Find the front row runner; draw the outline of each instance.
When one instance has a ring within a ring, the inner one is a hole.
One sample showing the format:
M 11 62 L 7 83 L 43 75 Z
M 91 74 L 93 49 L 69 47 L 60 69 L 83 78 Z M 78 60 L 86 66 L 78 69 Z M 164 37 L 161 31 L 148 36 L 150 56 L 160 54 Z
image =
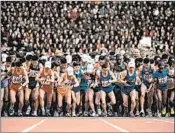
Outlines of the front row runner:
M 3 62 L 1 69 L 1 94 L 3 94 L 1 98 L 3 109 L 3 116 L 13 116 L 15 113 L 15 106 L 17 109 L 17 116 L 23 116 L 23 110 L 25 115 L 37 116 L 39 114 L 43 116 L 51 116 L 52 111 L 54 116 L 93 116 L 132 116 L 130 117 L 139 116 L 152 116 L 154 111 L 154 116 L 161 117 L 169 114 L 174 115 L 174 57 L 170 57 L 167 62 L 162 59 L 158 56 L 154 58 L 154 62 L 151 62 L 151 59 L 147 58 L 143 59 L 143 64 L 136 59 L 124 60 L 120 55 L 110 58 L 110 60 L 105 60 L 105 56 L 100 56 L 98 62 L 94 63 L 88 62 L 88 55 L 83 55 L 80 60 L 76 59 L 70 63 L 67 63 L 66 57 L 61 57 L 58 62 L 56 59 L 51 61 L 45 60 L 45 62 L 39 62 L 37 55 L 27 55 L 25 60 L 22 58 L 17 58 L 14 60 L 10 56 L 6 58 L 6 62 Z M 8 94 L 10 94 L 10 105 L 8 108 Z M 154 102 L 156 105 L 152 106 Z M 17 95 L 18 99 L 15 99 Z

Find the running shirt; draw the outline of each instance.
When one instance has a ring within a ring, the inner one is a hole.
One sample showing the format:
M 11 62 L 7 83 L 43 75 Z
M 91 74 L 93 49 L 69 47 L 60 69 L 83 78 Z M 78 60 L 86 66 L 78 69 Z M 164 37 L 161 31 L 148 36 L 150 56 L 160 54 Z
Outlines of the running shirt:
M 25 69 L 19 68 L 15 68 L 10 70 L 12 75 L 11 78 L 11 83 L 16 84 L 21 84 L 23 82 L 24 70 Z
M 132 88 L 135 87 L 136 75 L 136 70 L 133 71 L 135 72 L 131 75 L 130 76 L 128 69 L 127 72 L 125 79 L 127 82 L 128 86 Z
M 167 74 L 168 76 L 168 71 L 169 70 L 165 69 L 161 72 L 158 71 L 160 70 L 156 70 L 153 74 L 153 78 L 156 79 L 157 79 L 157 85 L 158 89 L 163 90 L 169 89 L 168 88 L 168 81 Z
M 37 74 L 38 74 L 40 70 L 39 65 L 39 64 L 38 62 L 35 68 L 32 63 L 29 68 L 29 83 L 31 81 L 35 81 L 35 78 Z
M 102 72 L 100 72 L 100 79 L 102 88 L 104 88 L 112 86 L 113 85 L 109 82 L 111 79 L 111 77 L 109 71 L 106 77 L 103 76 Z
M 43 70 L 41 74 L 41 78 L 42 78 L 46 79 L 40 83 L 42 83 L 42 85 L 46 86 L 50 86 L 51 84 L 51 82 L 47 80 L 50 80 L 52 75 L 51 74 L 51 70 L 48 70 L 50 71 L 46 73 L 44 69 Z
M 80 86 L 87 87 L 88 85 L 88 83 L 84 76 L 82 76 L 80 84 Z M 87 70 L 87 65 L 89 64 L 86 64 L 83 68 L 81 65 L 80 69 L 82 73 L 86 74 Z
M 153 70 L 151 66 L 151 64 L 148 69 L 147 71 L 143 65 L 143 67 L 141 73 L 142 80 L 144 84 L 148 87 L 150 84 L 150 82 L 149 82 L 153 77 Z

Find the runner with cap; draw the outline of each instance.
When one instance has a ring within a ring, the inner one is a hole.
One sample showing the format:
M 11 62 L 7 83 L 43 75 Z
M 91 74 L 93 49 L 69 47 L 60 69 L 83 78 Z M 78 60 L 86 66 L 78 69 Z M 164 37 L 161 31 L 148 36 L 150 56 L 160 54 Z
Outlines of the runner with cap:
M 66 110 L 67 108 L 66 112 L 66 116 L 70 117 L 71 116 L 70 112 L 71 114 L 71 89 L 75 87 L 78 87 L 79 85 L 79 83 L 77 79 L 74 74 L 73 68 L 72 67 L 68 67 L 66 70 L 66 73 L 63 74 L 60 78 L 60 79 L 58 83 L 58 87 L 57 91 L 58 95 L 58 109 L 59 107 L 58 111 L 59 115 L 64 112 L 62 112 L 62 106 L 63 98 L 64 96 L 67 104 Z
M 128 68 L 123 73 L 122 71 L 122 75 L 121 80 L 118 81 L 123 84 L 124 87 L 121 89 L 123 100 L 124 112 L 123 116 L 126 117 L 128 114 L 128 96 L 132 97 L 131 98 L 131 108 L 130 113 L 129 113 L 131 117 L 134 117 L 134 112 L 133 112 L 135 108 L 136 104 L 136 94 L 135 85 L 137 80 L 139 80 L 139 75 L 135 68 L 135 63 L 130 61 L 128 64 Z
M 52 69 L 51 68 L 51 62 L 47 61 L 46 62 L 43 69 L 42 68 L 42 72 L 41 70 L 36 77 L 36 80 L 40 82 L 41 83 L 41 87 L 39 91 L 39 96 L 40 104 L 42 115 L 43 116 L 48 115 L 46 116 L 51 116 L 50 110 L 52 99 L 53 89 L 54 77 L 54 73 Z M 46 112 L 44 107 L 45 106 L 44 103 L 44 96 L 46 92 L 47 96 L 47 101 Z

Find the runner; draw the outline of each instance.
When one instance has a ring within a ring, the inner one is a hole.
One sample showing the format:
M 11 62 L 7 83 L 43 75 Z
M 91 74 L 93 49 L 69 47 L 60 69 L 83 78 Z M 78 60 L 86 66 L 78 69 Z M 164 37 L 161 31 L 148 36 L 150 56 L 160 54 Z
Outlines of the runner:
M 47 61 L 46 62 L 42 71 L 41 70 L 37 76 L 36 75 L 36 80 L 39 81 L 40 81 L 41 85 L 41 89 L 40 87 L 39 94 L 40 104 L 42 115 L 43 116 L 48 115 L 46 116 L 51 116 L 51 112 L 50 111 L 52 99 L 53 89 L 54 77 L 54 73 L 51 68 L 51 62 Z M 47 103 L 46 110 L 45 112 L 44 103 L 44 96 L 46 92 L 47 96 Z
M 16 101 L 16 94 L 17 94 L 19 98 L 18 115 L 18 116 L 22 116 L 23 103 L 24 99 L 24 92 L 23 88 L 27 85 L 29 81 L 28 80 L 27 72 L 25 70 L 22 66 L 22 63 L 19 61 L 18 61 L 14 63 L 16 64 L 15 65 L 13 69 L 12 67 L 9 72 L 11 73 L 11 82 L 9 86 L 10 92 L 10 97 L 11 101 L 9 111 L 9 113 L 11 116 L 14 115 L 14 105 Z M 23 77 L 25 80 L 24 84 L 23 82 Z
M 175 77 L 174 74 L 175 70 L 174 72 L 175 66 L 175 61 L 174 57 L 170 56 L 169 61 L 168 59 L 169 69 L 168 76 L 169 74 L 168 81 L 168 99 L 169 103 L 168 108 L 170 105 L 170 115 L 173 116 L 174 116 L 174 99 L 175 101 L 174 97 L 175 99 L 174 92 L 175 86 L 174 81 Z M 169 110 L 168 111 L 169 113 Z
M 159 62 L 158 66 L 158 70 L 156 70 L 153 74 L 153 78 L 154 80 L 152 81 L 156 82 L 157 91 L 158 99 L 158 117 L 162 117 L 161 116 L 166 114 L 166 110 L 167 98 L 168 82 L 167 78 L 168 74 L 168 70 L 164 68 L 166 67 L 165 66 L 164 62 Z M 162 110 L 162 114 L 161 112 Z
M 140 75 L 142 80 L 141 89 L 140 103 L 141 107 L 140 115 L 143 116 L 145 116 L 144 106 L 145 102 L 145 95 L 147 92 L 147 100 L 148 106 L 147 113 L 148 111 L 148 116 L 152 116 L 151 107 L 152 107 L 151 104 L 152 106 L 153 95 L 154 91 L 153 91 L 152 87 L 150 88 L 151 83 L 154 70 L 154 68 L 150 65 L 150 61 L 149 58 L 145 58 L 143 62 L 144 63 L 142 67 L 140 69 Z
M 39 89 L 39 82 L 37 82 L 35 78 L 36 78 L 37 75 L 41 70 L 43 66 L 38 62 L 38 57 L 37 55 L 33 55 L 31 58 L 31 62 L 29 68 L 28 75 L 29 79 L 29 83 L 25 90 L 25 98 L 26 114 L 27 116 L 30 115 L 31 109 L 33 108 L 31 108 L 29 99 L 31 94 L 32 94 L 32 100 L 34 103 L 34 107 L 33 111 L 32 116 L 37 116 L 38 103 Z
M 135 64 L 134 62 L 130 62 L 129 61 L 127 70 L 122 73 L 122 77 L 120 81 L 120 83 L 123 83 L 124 85 L 125 86 L 121 89 L 123 100 L 124 112 L 123 116 L 126 117 L 128 114 L 128 96 L 132 97 L 131 98 L 131 108 L 130 113 L 129 113 L 131 117 L 134 117 L 134 112 L 133 112 L 135 108 L 136 104 L 136 95 L 135 84 L 138 80 L 139 82 L 139 75 L 135 68 Z
M 101 83 L 101 87 L 102 89 L 100 93 L 101 93 L 102 106 L 103 110 L 103 116 L 107 116 L 106 104 L 106 94 L 108 95 L 110 99 L 110 103 L 107 104 L 108 106 L 108 108 L 112 109 L 112 106 L 110 106 L 116 104 L 116 101 L 115 96 L 113 90 L 114 87 L 113 87 L 111 83 L 113 83 L 117 80 L 116 79 L 114 75 L 108 68 L 109 67 L 107 63 L 106 63 L 102 65 L 102 71 L 101 69 L 99 76 L 98 74 L 98 79 Z
M 115 117 L 120 116 L 121 116 L 122 112 L 122 101 L 121 90 L 123 86 L 119 81 L 121 79 L 121 75 L 124 70 L 126 70 L 126 67 L 122 61 L 122 58 L 120 54 L 117 54 L 116 57 L 116 61 L 114 70 L 114 74 L 116 78 L 117 81 L 116 82 L 114 85 L 115 85 L 114 89 L 114 93 L 116 98 L 116 103 L 117 104 L 113 105 L 114 115 Z
M 67 72 L 63 74 L 62 75 L 58 83 L 58 87 L 57 91 L 58 95 L 58 108 L 59 106 L 58 112 L 60 116 L 61 113 L 61 117 L 63 115 L 62 108 L 63 97 L 65 97 L 65 98 L 67 105 L 66 110 L 67 108 L 66 116 L 70 117 L 71 116 L 70 112 L 71 104 L 71 89 L 74 87 L 78 87 L 79 85 L 79 83 L 77 79 L 73 74 L 75 73 L 73 73 L 73 69 L 72 67 L 68 67 L 67 70 Z
M 71 90 L 72 96 L 72 101 L 73 99 L 72 108 L 72 116 L 75 117 L 76 115 L 76 110 L 77 108 L 77 113 L 79 116 L 80 112 L 79 113 L 80 109 L 79 111 L 80 107 L 80 86 L 72 88 L 72 92 Z M 78 67 L 80 66 L 79 62 L 73 62 L 73 64 L 74 74 L 80 84 L 82 75 L 80 68 Z

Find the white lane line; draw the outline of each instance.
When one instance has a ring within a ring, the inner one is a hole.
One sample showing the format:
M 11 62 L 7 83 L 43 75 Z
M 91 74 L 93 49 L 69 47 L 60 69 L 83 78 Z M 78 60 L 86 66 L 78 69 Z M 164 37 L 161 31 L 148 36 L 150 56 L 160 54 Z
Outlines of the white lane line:
M 35 124 L 27 128 L 20 132 L 28 132 L 35 128 L 36 127 L 40 125 L 45 121 L 48 119 L 44 119 Z
M 173 121 L 169 121 L 160 119 L 154 119 L 152 120 L 157 121 L 164 122 L 174 124 L 174 122 Z
M 120 131 L 121 132 L 130 132 L 120 127 L 109 122 L 103 119 L 99 119 L 108 125 Z

